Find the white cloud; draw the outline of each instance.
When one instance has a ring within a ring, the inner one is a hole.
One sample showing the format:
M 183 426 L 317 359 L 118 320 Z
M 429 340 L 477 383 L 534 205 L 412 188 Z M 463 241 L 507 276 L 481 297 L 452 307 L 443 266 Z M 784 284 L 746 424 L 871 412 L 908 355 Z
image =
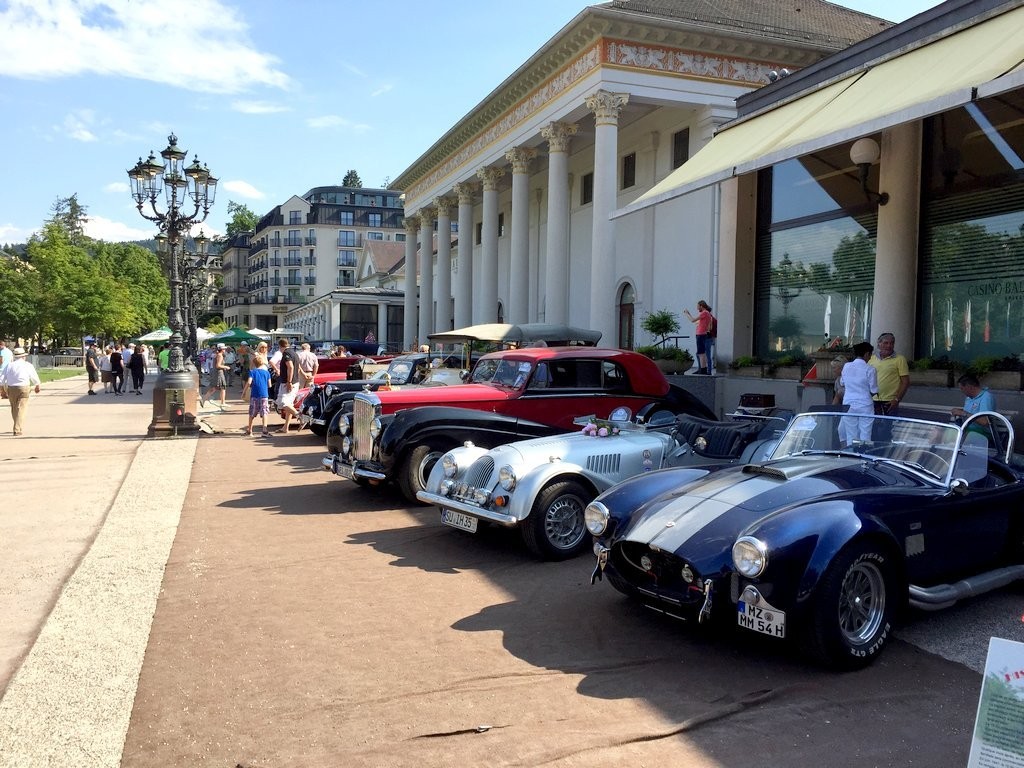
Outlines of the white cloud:
M 265 199 L 265 194 L 247 182 L 239 180 L 231 180 L 233 181 L 222 182 L 218 185 L 223 189 L 251 199 Z
M 231 103 L 231 108 L 235 111 L 246 114 L 270 114 L 290 111 L 289 107 L 265 101 L 244 101 L 238 100 Z
M 375 90 L 371 93 L 371 97 L 376 97 L 384 94 L 392 90 L 394 86 L 391 84 L 385 84 Z
M 12 224 L 0 224 L 0 243 L 7 244 L 14 244 L 25 243 L 37 230 L 30 230 L 17 227 Z
M 353 133 L 363 133 L 371 128 L 368 124 L 356 123 L 348 119 L 338 115 L 325 115 L 320 117 L 307 118 L 306 123 L 308 127 L 315 129 L 337 129 L 342 128 L 347 129 Z
M 0 75 L 29 79 L 45 79 L 74 76 L 88 73 L 146 80 L 194 91 L 214 93 L 239 93 L 253 86 L 289 88 L 291 79 L 277 67 L 278 60 L 254 47 L 246 34 L 248 29 L 241 11 L 223 4 L 220 0 L 178 0 L 172 3 L 143 0 L 7 0 L 0 8 L 0 29 L 4 30 L 4 52 L 0 59 Z M 154 60 L 154 55 L 173 51 L 173 65 L 167 67 Z
M 104 192 L 121 194 L 130 192 L 130 188 L 129 184 L 125 182 L 111 182 L 103 187 Z
M 64 120 L 62 129 L 57 129 L 58 131 L 63 130 L 63 133 L 70 138 L 83 142 L 92 142 L 97 141 L 96 135 L 92 132 L 91 127 L 95 120 L 95 115 L 92 110 L 82 109 L 67 115 Z
M 157 232 L 155 224 L 151 227 L 146 229 L 140 229 L 126 224 L 102 217 L 94 216 L 89 216 L 84 228 L 86 235 L 92 238 L 109 242 L 118 242 L 151 239 Z
M 368 76 L 365 72 L 354 65 L 347 62 L 339 62 L 343 68 L 356 75 L 364 78 Z

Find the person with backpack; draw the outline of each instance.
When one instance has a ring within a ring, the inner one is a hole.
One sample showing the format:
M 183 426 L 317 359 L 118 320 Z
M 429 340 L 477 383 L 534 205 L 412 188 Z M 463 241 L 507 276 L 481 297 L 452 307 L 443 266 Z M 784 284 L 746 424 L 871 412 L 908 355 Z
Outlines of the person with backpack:
M 699 300 L 697 304 L 698 313 L 695 317 L 688 309 L 684 309 L 684 313 L 690 321 L 696 324 L 696 344 L 698 363 L 698 369 L 693 373 L 698 374 L 711 375 L 711 370 L 714 340 L 717 335 L 717 322 L 712 314 L 710 305 L 704 300 Z

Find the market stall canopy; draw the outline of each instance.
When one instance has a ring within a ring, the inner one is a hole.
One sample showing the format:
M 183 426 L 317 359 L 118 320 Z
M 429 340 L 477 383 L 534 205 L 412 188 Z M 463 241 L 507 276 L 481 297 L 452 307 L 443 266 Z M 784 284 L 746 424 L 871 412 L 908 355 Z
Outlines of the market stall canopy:
M 259 327 L 256 327 L 248 329 L 248 333 L 259 337 L 266 342 L 270 340 L 271 333 L 268 331 L 257 328 Z
M 135 341 L 145 343 L 159 343 L 168 341 L 172 334 L 172 330 L 166 326 L 160 328 L 136 338 Z
M 454 343 L 482 341 L 506 344 L 526 344 L 534 342 L 543 342 L 551 346 L 579 345 L 594 346 L 601 339 L 601 332 L 558 324 L 532 323 L 522 324 L 508 324 L 494 323 L 477 325 L 428 335 L 431 341 L 443 343 Z
M 209 337 L 207 341 L 213 343 L 237 344 L 243 341 L 247 342 L 251 345 L 265 340 L 264 338 L 238 327 L 233 327 L 223 332 Z
M 200 327 L 197 330 L 197 339 L 200 343 L 205 341 L 214 335 L 211 331 L 204 328 Z
M 278 328 L 266 333 L 271 337 L 299 337 L 303 335 L 302 332 L 294 329 L 284 328 Z

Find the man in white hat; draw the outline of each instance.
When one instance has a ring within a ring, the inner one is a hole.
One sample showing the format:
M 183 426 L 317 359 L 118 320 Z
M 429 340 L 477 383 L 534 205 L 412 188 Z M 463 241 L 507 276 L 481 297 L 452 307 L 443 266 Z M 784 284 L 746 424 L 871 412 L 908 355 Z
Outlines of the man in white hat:
M 0 373 L 0 388 L 4 397 L 10 400 L 13 419 L 13 436 L 22 436 L 24 417 L 33 385 L 35 393 L 39 393 L 41 380 L 33 365 L 27 359 L 27 352 L 21 347 L 16 347 L 13 351 L 13 359 Z

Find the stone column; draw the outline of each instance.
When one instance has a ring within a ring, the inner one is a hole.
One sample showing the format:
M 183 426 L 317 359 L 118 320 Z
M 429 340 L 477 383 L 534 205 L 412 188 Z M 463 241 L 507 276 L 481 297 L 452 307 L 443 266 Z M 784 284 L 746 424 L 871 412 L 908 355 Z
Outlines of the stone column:
M 889 193 L 889 203 L 878 207 L 878 222 L 873 306 L 870 321 L 870 342 L 874 344 L 880 333 L 891 332 L 896 336 L 896 351 L 911 360 L 915 354 L 915 309 L 917 305 L 917 270 L 919 206 L 921 169 L 920 164 L 922 137 L 921 122 L 901 124 L 884 130 L 881 137 L 879 192 Z
M 443 197 L 437 197 L 434 202 L 437 213 L 437 284 L 436 307 L 434 327 L 438 331 L 446 331 L 452 329 L 451 250 L 451 224 L 450 211 L 454 202 L 451 198 Z
M 511 243 L 508 310 L 506 314 L 506 322 L 519 324 L 528 322 L 529 250 L 529 170 L 530 162 L 537 154 L 534 148 L 514 147 L 506 152 L 505 156 L 512 166 L 512 196 Z
M 481 272 L 480 294 L 474 315 L 474 323 L 496 323 L 498 303 L 498 182 L 504 175 L 504 169 L 485 166 L 476 173 L 482 182 L 483 192 Z
M 419 333 L 418 344 L 429 344 L 428 335 L 434 331 L 434 310 L 433 293 L 434 259 L 433 255 L 434 215 L 433 209 L 425 207 L 419 210 L 420 226 L 420 247 L 419 256 L 420 278 Z
M 405 246 L 404 312 L 403 335 L 402 345 L 404 350 L 411 349 L 417 337 L 417 251 L 417 232 L 419 225 L 419 219 L 415 216 L 406 216 L 404 223 L 406 237 Z
M 592 249 L 590 307 L 590 328 L 603 332 L 601 343 L 607 346 L 614 346 L 617 337 L 614 289 L 615 281 L 615 225 L 609 218 L 616 206 L 617 176 L 617 143 L 618 115 L 628 101 L 629 95 L 599 90 L 585 98 L 586 106 L 595 114 L 595 146 L 593 196 Z
M 545 322 L 563 324 L 568 322 L 568 234 L 570 203 L 569 190 L 568 155 L 571 139 L 578 131 L 578 125 L 573 123 L 552 122 L 540 130 L 541 136 L 548 141 L 549 149 L 547 225 L 544 297 L 543 304 Z
M 455 328 L 463 328 L 473 324 L 473 307 L 472 300 L 474 233 L 473 210 L 475 185 L 470 183 L 459 183 L 454 185 L 454 191 L 458 196 L 458 270 L 455 277 L 454 304 Z

